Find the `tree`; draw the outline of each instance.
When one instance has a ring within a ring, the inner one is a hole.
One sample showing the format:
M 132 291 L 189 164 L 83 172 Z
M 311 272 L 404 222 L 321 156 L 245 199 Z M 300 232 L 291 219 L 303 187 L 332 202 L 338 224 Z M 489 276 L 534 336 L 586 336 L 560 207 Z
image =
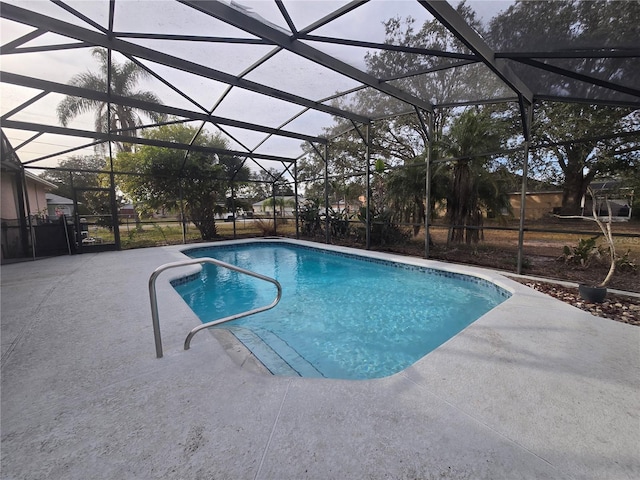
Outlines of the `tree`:
M 395 213 L 398 221 L 413 223 L 413 230 L 414 236 L 418 235 L 420 226 L 424 224 L 426 208 L 426 169 L 425 158 L 422 154 L 404 165 L 391 170 L 387 174 L 386 178 L 388 202 Z M 446 199 L 450 186 L 449 169 L 447 163 L 437 163 L 432 166 L 430 196 L 431 210 L 433 214 L 437 202 Z
M 340 123 L 325 130 L 325 135 L 333 138 L 328 149 L 329 157 L 328 171 L 329 175 L 328 189 L 329 197 L 338 204 L 344 201 L 345 207 L 349 204 L 356 203 L 359 196 L 364 194 L 365 148 L 362 140 L 355 131 L 350 131 L 334 136 L 343 129 L 344 125 Z M 302 146 L 307 155 L 297 163 L 298 181 L 305 185 L 305 198 L 325 199 L 324 179 L 325 161 L 308 143 Z M 321 203 L 324 209 L 324 199 Z
M 637 129 L 640 118 L 638 110 L 597 105 L 544 102 L 536 108 L 533 136 L 537 143 L 543 146 L 536 151 L 538 160 L 544 160 L 546 170 L 557 173 L 563 188 L 562 215 L 576 215 L 580 213 L 580 204 L 589 184 L 594 177 L 604 174 L 613 174 L 638 164 L 637 146 L 640 136 L 611 138 Z M 591 49 L 595 45 L 637 48 L 637 26 L 640 15 L 640 2 L 600 1 L 580 2 L 572 0 L 552 2 L 517 2 L 491 21 L 487 38 L 491 45 L 502 51 L 542 51 L 553 48 L 568 51 Z M 589 82 L 582 82 L 525 65 L 513 63 L 512 68 L 522 78 L 526 78 L 533 91 L 569 97 L 588 98 L 603 100 L 624 100 L 630 98 L 618 93 L 613 93 Z M 604 79 L 624 85 L 635 86 L 640 83 L 640 69 L 637 62 L 622 58 L 593 58 L 579 56 L 551 62 L 589 77 Z
M 440 150 L 443 155 L 455 158 L 452 163 L 451 187 L 447 202 L 447 213 L 450 224 L 448 242 L 461 243 L 466 240 L 467 244 L 479 242 L 480 237 L 479 227 L 483 224 L 482 208 L 497 210 L 507 203 L 504 193 L 494 181 L 488 169 L 489 157 L 477 155 L 499 150 L 501 145 L 500 121 L 491 117 L 491 112 L 487 109 L 476 108 L 467 110 L 454 120 L 450 128 L 439 143 Z
M 254 202 L 264 200 L 273 196 L 273 192 L 275 187 L 275 194 L 282 196 L 293 196 L 294 194 L 289 182 L 280 172 L 273 168 L 266 170 L 261 170 L 257 172 L 252 172 L 250 178 L 252 181 L 246 188 L 247 194 Z
M 408 164 L 424 153 L 427 137 L 416 114 L 392 115 L 406 110 L 406 105 L 375 90 L 365 89 L 345 98 L 337 98 L 334 102 L 337 107 L 355 110 L 378 120 L 369 126 L 370 150 L 372 164 L 381 159 L 388 166 Z M 430 75 L 404 75 L 408 71 L 420 71 L 437 67 L 440 61 L 437 57 L 387 50 L 366 54 L 364 60 L 367 72 L 382 81 L 392 80 L 402 88 L 420 98 L 428 97 L 431 101 L 444 102 L 464 91 L 463 75 L 452 75 L 452 69 L 438 71 Z M 385 22 L 385 43 L 425 49 L 461 51 L 468 53 L 462 44 L 436 20 L 428 21 L 417 29 L 413 18 L 402 19 L 395 16 Z M 337 121 L 335 125 L 325 131 L 325 136 L 332 138 L 329 159 L 330 174 L 344 177 L 364 173 L 365 146 L 360 132 L 353 130 L 349 122 Z M 301 177 L 322 178 L 324 163 L 308 149 L 311 154 L 301 170 Z M 435 118 L 435 130 L 439 131 L 446 111 L 440 110 Z M 466 7 L 461 10 L 467 20 L 473 21 L 473 12 Z
M 426 191 L 426 166 L 422 157 L 416 157 L 413 161 L 406 166 L 392 170 L 388 175 L 386 180 L 389 200 L 391 207 L 399 216 L 398 220 L 405 222 L 410 222 L 414 224 L 413 231 L 415 237 L 419 232 L 420 224 L 424 222 L 426 207 L 425 201 Z
M 509 93 L 502 83 L 481 64 L 473 62 L 467 65 L 459 65 L 455 68 L 447 68 L 453 61 L 447 57 L 389 50 L 381 50 L 366 54 L 365 61 L 367 72 L 384 82 L 393 80 L 393 84 L 419 98 L 424 98 L 434 104 L 471 101 L 480 98 L 495 98 Z M 427 137 L 416 114 L 393 116 L 399 112 L 406 111 L 406 106 L 384 94 L 366 89 L 353 96 L 353 101 L 358 104 L 358 110 L 380 120 L 375 123 L 374 150 L 383 157 L 388 165 L 407 163 L 424 153 Z M 412 47 L 418 49 L 465 54 L 473 54 L 468 48 L 436 19 L 426 21 L 421 25 L 416 25 L 415 19 L 394 17 L 385 22 L 385 44 Z M 473 9 L 461 1 L 456 8 L 461 17 L 476 31 L 483 34 L 484 28 Z M 433 121 L 434 141 L 439 139 L 451 113 L 447 108 L 434 111 Z
M 459 65 L 455 68 L 440 68 L 451 64 L 452 60 L 441 56 L 385 50 L 367 54 L 365 60 L 368 72 L 382 80 L 394 79 L 393 83 L 420 98 L 428 98 L 433 104 L 441 104 L 454 101 L 458 102 L 475 100 L 479 98 L 492 98 L 496 95 L 506 91 L 504 86 L 480 64 Z M 403 19 L 396 17 L 385 22 L 385 43 L 389 44 L 443 52 L 457 52 L 463 54 L 473 53 L 441 23 L 435 19 L 426 21 L 417 27 L 413 18 Z M 464 2 L 460 2 L 455 8 L 465 22 L 480 34 L 484 34 L 484 27 L 472 8 Z M 399 106 L 392 100 L 381 101 L 384 97 L 375 96 L 371 101 L 363 102 L 371 113 L 378 112 L 387 115 Z M 440 121 L 436 116 L 435 122 L 437 131 Z M 415 124 L 413 128 L 419 131 L 419 125 Z M 440 111 L 442 115 L 447 116 L 446 111 Z M 406 118 L 415 123 L 411 116 Z M 388 110 L 380 112 L 381 107 Z M 357 99 L 361 101 L 362 96 Z
M 630 114 L 628 109 L 593 105 L 548 103 L 541 106 L 536 117 L 534 135 L 546 146 L 538 150 L 537 155 L 547 157 L 547 169 L 549 155 L 553 156 L 557 162 L 563 191 L 561 215 L 575 215 L 580 213 L 582 200 L 591 181 L 601 175 L 614 175 L 630 169 L 638 164 L 639 152 L 630 148 L 633 142 L 622 138 L 613 138 L 597 139 L 603 135 L 620 134 L 640 123 L 640 110 Z M 636 145 L 640 137 L 640 133 L 636 139 Z
M 252 203 L 250 199 L 245 197 L 249 189 L 251 175 L 251 171 L 245 165 L 246 162 L 237 157 L 224 155 L 218 157 L 219 162 L 223 167 L 230 182 L 228 195 L 226 199 L 225 207 L 228 212 L 232 212 L 234 216 L 241 210 L 248 211 L 252 211 Z M 239 199 L 238 194 L 244 195 Z
M 144 114 L 155 122 L 161 122 L 164 118 L 163 114 L 112 103 L 110 111 L 106 102 L 81 97 L 67 96 L 57 105 L 57 113 L 60 123 L 65 127 L 75 117 L 85 112 L 95 111 L 95 132 L 105 133 L 109 131 L 122 131 L 128 135 L 134 136 L 138 128 L 142 123 L 140 115 Z M 130 61 L 121 64 L 111 61 L 111 93 L 120 96 L 160 104 L 160 100 L 153 92 L 136 90 L 136 85 L 140 80 L 149 75 L 147 71 Z M 93 48 L 91 54 L 99 61 L 99 73 L 87 72 L 76 75 L 68 82 L 71 85 L 100 92 L 108 92 L 108 55 L 106 50 L 102 48 Z M 115 142 L 119 151 L 131 151 L 131 145 Z
M 72 156 L 66 159 L 61 160 L 56 170 L 46 170 L 40 176 L 44 179 L 53 183 L 57 186 L 56 194 L 68 198 L 73 198 L 74 193 L 73 188 L 91 188 L 100 186 L 100 175 L 104 170 L 106 166 L 106 160 L 102 157 L 98 155 L 86 155 L 84 156 Z
M 203 240 L 212 240 L 218 236 L 214 218 L 224 210 L 233 177 L 239 180 L 248 178 L 249 172 L 239 159 L 229 156 L 191 150 L 185 158 L 185 152 L 181 150 L 144 145 L 135 152 L 120 152 L 115 160 L 117 171 L 133 173 L 133 175 L 118 175 L 119 186 L 133 201 L 151 209 L 163 207 L 171 209 L 178 208 L 182 197 L 187 216 L 199 230 Z M 196 128 L 178 124 L 162 126 L 145 132 L 145 137 L 159 140 L 183 143 L 189 143 L 197 132 Z M 194 146 L 227 149 L 227 143 L 221 135 L 201 132 L 194 142 Z
M 497 50 L 510 52 L 537 51 L 588 52 L 595 49 L 601 51 L 611 47 L 637 49 L 637 26 L 640 15 L 640 4 L 636 2 L 626 2 L 601 0 L 593 1 L 564 0 L 551 2 L 516 2 L 490 22 L 486 40 Z M 611 90 L 607 90 L 590 82 L 577 81 L 567 77 L 519 63 L 512 62 L 511 67 L 520 77 L 527 80 L 533 91 L 569 97 L 594 98 L 609 100 L 634 100 L 635 98 Z M 550 63 L 584 75 L 634 87 L 640 83 L 640 69 L 634 59 L 602 55 L 592 56 L 585 54 L 566 58 Z
M 388 168 L 386 175 L 379 175 L 371 185 L 375 185 L 374 200 L 389 202 L 394 220 L 414 223 L 414 234 L 419 233 L 419 223 L 424 223 L 426 170 L 424 164 L 427 136 L 420 119 L 414 113 L 397 116 L 389 116 L 407 108 L 388 96 L 366 89 L 350 97 L 350 101 L 357 104 L 357 109 L 373 117 L 382 117 L 371 126 L 371 157 L 373 164 L 382 161 Z M 471 64 L 454 68 L 438 68 L 452 61 L 443 57 L 387 50 L 366 54 L 365 61 L 368 73 L 384 81 L 391 81 L 419 98 L 428 98 L 433 104 L 493 97 L 500 94 L 504 88 L 481 64 Z M 403 19 L 395 17 L 385 22 L 385 43 L 446 52 L 472 53 L 438 21 L 434 19 L 419 25 L 411 18 Z M 363 142 L 355 131 L 332 140 L 330 161 L 337 157 L 347 163 L 363 165 L 364 153 Z M 433 119 L 433 140 L 439 140 L 452 112 L 446 109 L 437 109 Z M 480 33 L 484 29 L 472 9 L 463 2 L 456 7 L 461 16 Z M 432 171 L 440 176 L 437 183 L 432 180 L 432 202 L 441 192 L 447 172 L 445 166 L 441 165 Z M 328 132 L 329 136 L 339 132 L 346 127 L 339 123 Z M 376 210 L 382 211 L 382 205 L 378 204 Z M 430 74 L 419 74 L 430 69 Z
M 59 164 L 57 170 L 48 170 L 40 174 L 42 178 L 51 182 L 57 186 L 55 193 L 60 196 L 72 199 L 76 198 L 78 202 L 78 213 L 85 215 L 99 215 L 103 217 L 111 216 L 111 208 L 110 195 L 108 191 L 88 190 L 83 189 L 107 188 L 109 184 L 106 174 L 106 161 L 103 157 L 96 155 L 87 155 L 85 156 L 73 156 L 63 160 Z M 105 221 L 105 225 L 113 226 L 110 221 Z

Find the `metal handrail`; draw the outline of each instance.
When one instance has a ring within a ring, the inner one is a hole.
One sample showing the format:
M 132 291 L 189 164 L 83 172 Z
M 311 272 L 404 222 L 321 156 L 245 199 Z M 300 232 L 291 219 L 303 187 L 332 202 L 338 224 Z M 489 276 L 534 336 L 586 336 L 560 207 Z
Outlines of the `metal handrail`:
M 191 340 L 197 332 L 207 328 L 268 310 L 276 306 L 280 301 L 282 294 L 282 288 L 279 282 L 274 279 L 213 258 L 206 257 L 169 263 L 159 266 L 151 275 L 149 281 L 149 288 L 152 318 L 156 351 L 157 358 L 161 358 L 163 354 L 159 323 L 159 319 L 155 283 L 158 275 L 167 269 L 197 264 L 208 263 L 226 268 L 272 283 L 277 287 L 277 296 L 271 304 L 244 312 L 226 317 L 197 326 L 190 331 L 185 341 L 184 347 L 185 351 L 189 349 Z

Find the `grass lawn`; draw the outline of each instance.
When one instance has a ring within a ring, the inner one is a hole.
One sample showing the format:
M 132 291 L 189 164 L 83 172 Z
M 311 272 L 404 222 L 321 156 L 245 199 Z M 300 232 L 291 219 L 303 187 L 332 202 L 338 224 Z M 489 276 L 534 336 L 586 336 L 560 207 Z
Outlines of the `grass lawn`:
M 120 225 L 120 232 L 122 248 L 127 249 L 162 245 L 179 244 L 183 242 L 182 227 L 178 222 L 149 222 L 142 224 L 142 229 L 136 229 L 134 224 Z M 286 236 L 295 236 L 295 221 L 287 219 L 286 224 L 279 221 L 274 232 L 272 220 L 245 220 L 241 219 L 236 222 L 235 229 L 235 238 L 258 237 L 271 235 Z M 234 227 L 233 222 L 216 221 L 216 228 L 219 236 L 223 239 L 234 239 Z M 186 243 L 196 243 L 202 241 L 199 230 L 191 223 L 187 225 Z

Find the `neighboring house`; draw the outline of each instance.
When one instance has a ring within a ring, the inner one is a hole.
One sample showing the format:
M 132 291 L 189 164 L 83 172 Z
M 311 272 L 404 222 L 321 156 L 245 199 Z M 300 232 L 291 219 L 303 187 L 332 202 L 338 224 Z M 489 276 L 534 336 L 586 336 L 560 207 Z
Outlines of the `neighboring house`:
M 632 195 L 631 198 L 613 198 L 609 199 L 609 205 L 611 209 L 612 217 L 612 221 L 627 221 L 631 219 L 632 213 Z M 598 198 L 596 193 L 596 210 L 599 217 L 604 219 L 608 219 L 608 211 L 606 203 L 603 199 Z M 592 203 L 590 199 L 585 199 L 583 210 L 583 215 L 588 216 L 592 216 Z
M 41 178 L 27 171 L 24 172 L 24 182 L 19 171 L 12 171 L 9 169 L 5 169 L 3 164 L 0 183 L 1 201 L 1 215 L 2 221 L 11 221 L 16 220 L 28 214 L 35 220 L 45 217 L 47 213 L 48 204 L 46 196 L 49 190 L 57 188 L 56 185 Z M 26 190 L 28 201 L 23 194 Z
M 295 210 L 295 196 L 278 196 L 276 199 L 276 215 L 281 215 L 281 211 L 284 216 L 293 217 Z M 341 212 L 345 211 L 350 214 L 357 214 L 359 210 L 364 204 L 364 197 L 362 196 L 355 202 L 348 204 L 343 201 L 338 202 L 334 201 L 329 204 L 329 207 L 336 212 Z M 252 204 L 254 216 L 273 216 L 273 199 L 269 198 Z M 304 197 L 298 195 L 298 207 L 303 208 L 305 201 Z M 324 203 L 320 203 L 320 213 L 324 216 Z
M 46 199 L 48 207 L 48 214 L 49 220 L 54 221 L 58 219 L 62 215 L 72 218 L 74 214 L 74 204 L 73 200 L 65 197 L 50 193 L 46 193 Z
M 525 220 L 538 220 L 555 213 L 558 213 L 562 205 L 562 191 L 541 191 L 539 192 L 527 192 L 525 199 Z M 509 193 L 509 199 L 512 211 L 513 218 L 520 219 L 521 197 L 521 192 Z M 508 215 L 508 212 L 503 212 L 503 214 Z
M 47 210 L 46 191 L 55 188 L 54 184 L 38 177 L 30 172 L 24 170 L 7 140 L 3 133 L 1 145 L 0 168 L 0 211 L 1 233 L 1 259 L 18 258 L 30 255 L 30 246 L 32 242 L 29 226 L 43 220 L 46 215 Z
M 125 204 L 119 209 L 119 213 L 118 214 L 120 219 L 132 219 L 136 218 L 136 212 L 133 204 Z
M 24 169 L 3 132 L 1 142 L 0 171 L 0 190 L 1 200 L 0 205 L 1 227 L 1 259 L 3 263 L 15 259 L 72 253 L 76 248 L 73 236 L 73 227 L 58 221 L 51 221 L 48 198 L 48 191 L 58 187 L 54 184 L 45 180 Z M 63 198 L 53 194 L 53 197 Z M 63 199 L 72 203 L 69 199 Z
M 0 184 L 1 200 L 0 204 L 1 214 L 1 260 L 29 257 L 32 253 L 31 247 L 34 243 L 32 236 L 35 232 L 34 226 L 47 221 L 47 210 L 46 191 L 57 187 L 50 182 L 46 181 L 27 171 L 22 172 L 8 168 L 3 158 Z
M 613 179 L 611 180 L 601 180 L 592 182 L 590 186 L 593 191 L 596 198 L 596 210 L 599 217 L 608 218 L 608 210 L 604 197 L 608 198 L 612 216 L 612 221 L 627 221 L 631 219 L 634 194 L 634 190 L 627 187 L 621 187 L 621 181 Z M 587 194 L 582 201 L 583 216 L 592 216 L 592 200 Z
M 294 216 L 295 209 L 296 205 L 294 196 L 275 196 L 276 211 L 276 215 L 289 216 Z M 273 215 L 274 209 L 274 202 L 272 197 L 252 204 L 254 215 L 259 216 L 269 216 Z M 304 198 L 299 196 L 298 201 L 300 205 L 304 202 Z
M 357 200 L 349 203 L 343 200 L 337 202 L 335 201 L 331 201 L 329 207 L 336 212 L 345 212 L 352 215 L 359 213 L 361 207 L 365 205 L 365 196 L 360 196 Z M 324 209 L 324 205 L 321 205 L 321 209 Z
M 609 198 L 613 221 L 628 221 L 631 217 L 631 209 L 634 193 L 632 189 L 620 187 L 620 182 L 615 180 L 607 181 L 594 181 L 590 185 L 596 197 L 596 205 L 599 217 L 608 217 L 606 204 L 603 199 L 605 195 Z M 563 191 L 549 191 L 527 192 L 525 203 L 525 220 L 538 220 L 547 216 L 559 213 L 562 206 Z M 515 192 L 509 194 L 513 218 L 520 219 L 521 192 Z M 582 215 L 591 217 L 592 213 L 592 200 L 588 194 L 582 200 Z M 503 212 L 505 216 L 509 212 Z

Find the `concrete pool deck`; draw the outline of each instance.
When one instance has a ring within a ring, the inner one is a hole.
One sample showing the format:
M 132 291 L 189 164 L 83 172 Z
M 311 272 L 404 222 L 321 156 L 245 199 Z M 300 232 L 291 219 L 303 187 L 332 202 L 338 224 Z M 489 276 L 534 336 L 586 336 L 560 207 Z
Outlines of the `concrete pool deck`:
M 640 479 L 640 328 L 596 317 L 486 270 L 447 265 L 452 270 L 479 272 L 516 292 L 514 296 L 405 371 L 383 379 L 358 381 L 273 377 L 239 366 L 210 332 L 196 334 L 189 352 L 182 349 L 186 333 L 200 322 L 168 282 L 183 271 L 165 272 L 157 280 L 164 358 L 156 359 L 150 315 L 148 278 L 156 266 L 179 259 L 181 246 L 60 257 L 1 266 L 2 377 L 1 382 L 1 479 L 464 479 Z M 417 259 L 419 264 L 438 264 Z

